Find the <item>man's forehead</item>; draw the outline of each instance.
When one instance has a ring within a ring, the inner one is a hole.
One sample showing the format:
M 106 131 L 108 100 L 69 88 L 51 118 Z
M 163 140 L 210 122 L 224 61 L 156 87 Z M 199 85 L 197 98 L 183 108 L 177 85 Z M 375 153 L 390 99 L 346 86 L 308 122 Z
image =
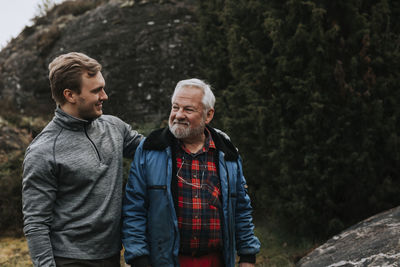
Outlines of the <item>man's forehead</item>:
M 95 88 L 98 87 L 105 87 L 105 81 L 101 73 L 102 72 L 98 72 L 95 76 L 91 76 L 87 73 L 82 74 L 82 86 L 87 86 Z
M 203 90 L 200 88 L 196 86 L 187 85 L 189 86 L 184 86 L 177 90 L 174 97 L 175 99 L 178 95 L 180 98 L 184 98 L 193 97 L 197 95 L 197 94 L 201 94 L 202 97 L 204 94 Z
M 90 72 L 85 70 L 85 71 L 82 72 L 81 77 L 86 78 L 101 77 L 103 78 L 103 76 L 101 72 L 102 71 L 99 71 L 94 74 Z
M 188 105 L 194 106 L 202 103 L 202 99 L 201 97 L 199 98 L 192 95 L 188 95 L 176 94 L 173 100 L 172 99 L 172 104 L 179 105 L 189 106 Z
M 185 85 L 180 88 L 186 88 L 195 89 L 202 90 L 202 88 L 196 85 Z

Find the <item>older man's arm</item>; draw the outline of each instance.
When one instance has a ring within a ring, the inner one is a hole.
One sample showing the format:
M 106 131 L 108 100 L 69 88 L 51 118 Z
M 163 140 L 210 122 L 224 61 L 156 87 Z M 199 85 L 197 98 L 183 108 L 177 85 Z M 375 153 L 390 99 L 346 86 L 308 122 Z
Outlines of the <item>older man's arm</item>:
M 259 252 L 260 248 L 260 243 L 258 239 L 254 234 L 254 225 L 252 221 L 252 209 L 249 197 L 247 193 L 247 186 L 246 181 L 243 174 L 242 167 L 241 159 L 239 157 L 238 164 L 238 177 L 236 186 L 237 194 L 235 225 L 235 229 L 237 252 L 240 257 L 240 266 L 254 266 L 255 260 L 255 255 Z
M 137 150 L 132 163 L 128 180 L 126 186 L 126 190 L 123 207 L 122 241 L 125 249 L 125 259 L 127 263 L 133 266 L 141 267 L 150 266 L 149 254 L 150 254 L 146 235 L 147 225 L 147 206 L 146 204 L 147 200 L 146 191 L 147 185 L 142 168 L 143 156 L 143 141 Z

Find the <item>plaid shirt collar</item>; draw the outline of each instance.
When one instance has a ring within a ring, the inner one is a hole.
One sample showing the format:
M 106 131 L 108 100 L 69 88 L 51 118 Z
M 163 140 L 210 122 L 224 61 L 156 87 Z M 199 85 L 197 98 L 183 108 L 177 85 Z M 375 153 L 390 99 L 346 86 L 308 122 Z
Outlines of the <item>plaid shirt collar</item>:
M 192 153 L 186 148 L 181 140 L 178 140 L 178 147 L 180 147 L 184 151 L 189 154 L 197 155 L 201 153 L 207 152 L 211 149 L 216 149 L 216 146 L 212 138 L 210 131 L 206 128 L 205 127 L 204 133 L 206 137 L 204 145 L 200 150 L 195 153 Z

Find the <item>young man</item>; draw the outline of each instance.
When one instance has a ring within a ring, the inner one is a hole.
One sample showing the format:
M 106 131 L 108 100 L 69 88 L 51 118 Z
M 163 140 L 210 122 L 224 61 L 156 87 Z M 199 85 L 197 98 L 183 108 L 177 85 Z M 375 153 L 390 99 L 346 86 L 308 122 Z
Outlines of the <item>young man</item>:
M 122 161 L 124 156 L 132 158 L 142 137 L 127 124 L 113 116 L 103 115 L 102 106 L 108 97 L 105 91 L 105 82 L 101 72 L 101 65 L 95 60 L 83 54 L 73 52 L 56 57 L 49 65 L 49 77 L 53 98 L 57 104 L 54 118 L 32 142 L 26 152 L 23 168 L 22 194 L 23 198 L 24 232 L 28 241 L 31 256 L 34 266 L 105 266 L 110 267 L 119 266 L 121 245 L 120 234 L 123 175 Z
M 240 257 L 240 266 L 254 266 L 256 254 L 259 250 L 260 244 L 253 232 L 250 201 L 246 191 L 246 182 L 242 172 L 242 164 L 237 151 L 230 141 L 207 125 L 213 119 L 215 98 L 209 86 L 199 79 L 182 80 L 177 84 L 172 99 L 172 107 L 169 120 L 169 127 L 152 132 L 147 139 L 141 142 L 135 155 L 126 189 L 126 195 L 123 207 L 123 240 L 126 262 L 134 266 L 161 266 L 202 267 L 235 266 L 235 251 Z

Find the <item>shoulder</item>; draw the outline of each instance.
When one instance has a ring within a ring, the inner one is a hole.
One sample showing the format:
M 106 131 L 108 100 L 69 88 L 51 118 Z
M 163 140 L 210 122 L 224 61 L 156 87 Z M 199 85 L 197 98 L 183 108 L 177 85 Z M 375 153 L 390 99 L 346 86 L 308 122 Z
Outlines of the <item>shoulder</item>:
M 144 141 L 143 148 L 146 150 L 163 150 L 172 144 L 174 140 L 174 137 L 171 132 L 170 132 L 168 127 L 164 128 L 163 128 L 155 130 L 148 135 L 148 136 Z
M 125 125 L 126 123 L 124 121 L 117 117 L 112 115 L 102 115 L 96 120 L 100 123 L 103 123 L 115 125 Z
M 102 115 L 102 116 L 95 120 L 94 123 L 98 125 L 101 128 L 110 133 L 118 133 L 122 135 L 123 137 L 126 133 L 126 132 L 131 130 L 131 126 L 127 123 L 125 122 L 121 119 L 115 116 L 109 115 Z
M 51 121 L 34 139 L 30 144 L 26 150 L 25 155 L 25 160 L 31 158 L 35 160 L 42 158 L 49 157 L 53 154 L 53 149 L 57 140 L 62 133 L 63 129 Z
M 211 127 L 207 126 L 207 127 L 211 134 L 214 142 L 218 150 L 223 151 L 225 155 L 225 159 L 228 161 L 234 161 L 238 159 L 239 155 L 237 150 L 233 143 L 231 141 L 227 134 L 221 131 Z

